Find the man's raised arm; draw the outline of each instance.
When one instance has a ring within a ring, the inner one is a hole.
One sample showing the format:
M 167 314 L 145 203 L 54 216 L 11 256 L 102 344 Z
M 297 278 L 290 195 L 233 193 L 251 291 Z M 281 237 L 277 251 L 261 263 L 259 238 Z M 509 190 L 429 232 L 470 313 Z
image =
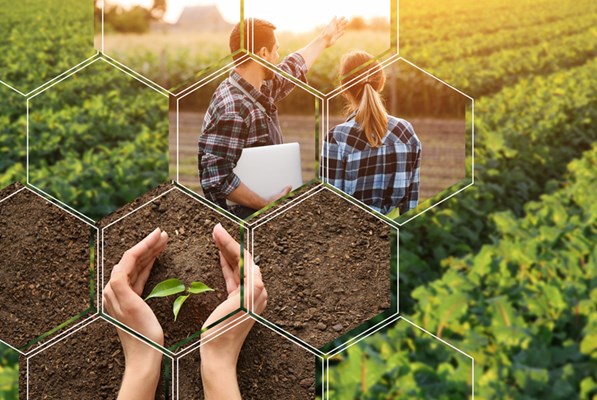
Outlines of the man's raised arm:
M 302 56 L 306 63 L 307 69 L 310 69 L 317 59 L 325 49 L 335 44 L 338 39 L 344 35 L 348 22 L 344 17 L 338 18 L 334 17 L 330 23 L 326 27 L 313 41 L 303 48 L 296 52 Z

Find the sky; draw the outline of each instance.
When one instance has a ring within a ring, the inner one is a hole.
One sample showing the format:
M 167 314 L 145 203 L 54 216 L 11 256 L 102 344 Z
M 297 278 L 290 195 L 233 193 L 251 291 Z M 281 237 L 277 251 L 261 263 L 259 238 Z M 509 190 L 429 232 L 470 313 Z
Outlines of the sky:
M 360 16 L 366 19 L 374 17 L 390 17 L 390 0 L 349 1 L 341 0 L 302 0 L 298 1 L 264 0 L 245 0 L 245 17 L 256 17 L 268 20 L 275 24 L 280 31 L 305 32 L 326 24 L 335 16 L 343 16 L 349 19 L 355 16 Z M 232 23 L 237 22 L 240 18 L 240 0 L 169 0 L 165 21 L 175 23 L 185 6 L 216 4 L 225 19 Z M 126 8 L 137 4 L 149 8 L 154 0 L 106 0 L 106 3 L 122 5 Z M 289 11 L 289 4 L 300 5 Z

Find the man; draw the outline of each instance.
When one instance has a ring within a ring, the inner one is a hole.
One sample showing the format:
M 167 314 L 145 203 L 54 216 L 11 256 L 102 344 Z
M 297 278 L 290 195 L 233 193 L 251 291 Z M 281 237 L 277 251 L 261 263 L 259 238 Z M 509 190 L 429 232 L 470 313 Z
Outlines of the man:
M 229 210 L 241 218 L 245 218 L 289 193 L 291 187 L 280 188 L 280 192 L 271 198 L 264 199 L 245 185 L 233 172 L 244 148 L 279 144 L 283 141 L 275 103 L 286 97 L 295 86 L 292 82 L 275 73 L 253 60 L 242 61 L 240 24 L 236 24 L 230 36 L 230 47 L 236 66 L 229 76 L 218 88 L 214 94 L 203 123 L 198 152 L 201 185 L 206 197 L 224 209 L 228 209 L 226 200 L 238 204 Z M 333 45 L 344 33 L 347 23 L 344 18 L 334 18 L 319 36 L 304 48 L 286 57 L 277 67 L 284 72 L 306 83 L 306 74 L 323 50 Z M 249 19 L 244 21 L 246 36 L 251 45 L 247 47 L 255 54 L 271 64 L 279 64 L 279 45 L 275 32 L 276 27 L 269 22 L 257 19 Z

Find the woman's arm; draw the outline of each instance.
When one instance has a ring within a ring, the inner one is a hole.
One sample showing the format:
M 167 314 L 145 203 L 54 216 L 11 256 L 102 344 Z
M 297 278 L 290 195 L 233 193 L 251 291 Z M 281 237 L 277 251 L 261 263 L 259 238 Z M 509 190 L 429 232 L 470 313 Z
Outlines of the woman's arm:
M 206 400 L 241 400 L 241 395 L 237 378 L 237 361 L 243 345 L 255 321 L 244 311 L 239 310 L 241 304 L 240 289 L 240 260 L 241 250 L 240 246 L 221 225 L 217 225 L 213 232 L 213 238 L 220 252 L 221 267 L 226 282 L 228 297 L 210 316 L 203 326 L 209 329 L 202 336 L 202 344 L 200 348 L 201 360 L 201 373 Z M 245 299 L 254 299 L 254 312 L 258 314 L 264 311 L 267 303 L 267 293 L 264 286 L 261 273 L 257 265 L 252 265 L 252 259 L 250 254 L 245 252 Z M 217 329 L 219 325 L 211 327 L 215 322 L 238 310 L 236 315 L 224 321 L 231 327 L 218 336 L 211 337 L 212 330 Z M 248 270 L 253 271 L 253 279 L 247 279 Z

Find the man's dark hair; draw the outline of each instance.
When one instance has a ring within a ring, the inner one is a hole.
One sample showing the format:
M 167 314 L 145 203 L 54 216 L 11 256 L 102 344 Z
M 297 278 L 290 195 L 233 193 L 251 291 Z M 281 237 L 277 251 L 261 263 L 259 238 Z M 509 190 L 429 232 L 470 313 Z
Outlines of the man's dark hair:
M 244 19 L 245 41 L 247 45 L 244 48 L 251 52 L 256 53 L 262 48 L 264 47 L 271 51 L 275 45 L 276 41 L 274 33 L 276 26 L 269 22 L 264 20 L 254 18 Z M 233 29 L 230 36 L 230 47 L 231 53 L 235 62 L 243 56 L 243 52 L 236 53 L 243 48 L 241 41 L 241 24 L 237 23 Z M 252 44 L 254 44 L 254 48 L 252 48 Z

